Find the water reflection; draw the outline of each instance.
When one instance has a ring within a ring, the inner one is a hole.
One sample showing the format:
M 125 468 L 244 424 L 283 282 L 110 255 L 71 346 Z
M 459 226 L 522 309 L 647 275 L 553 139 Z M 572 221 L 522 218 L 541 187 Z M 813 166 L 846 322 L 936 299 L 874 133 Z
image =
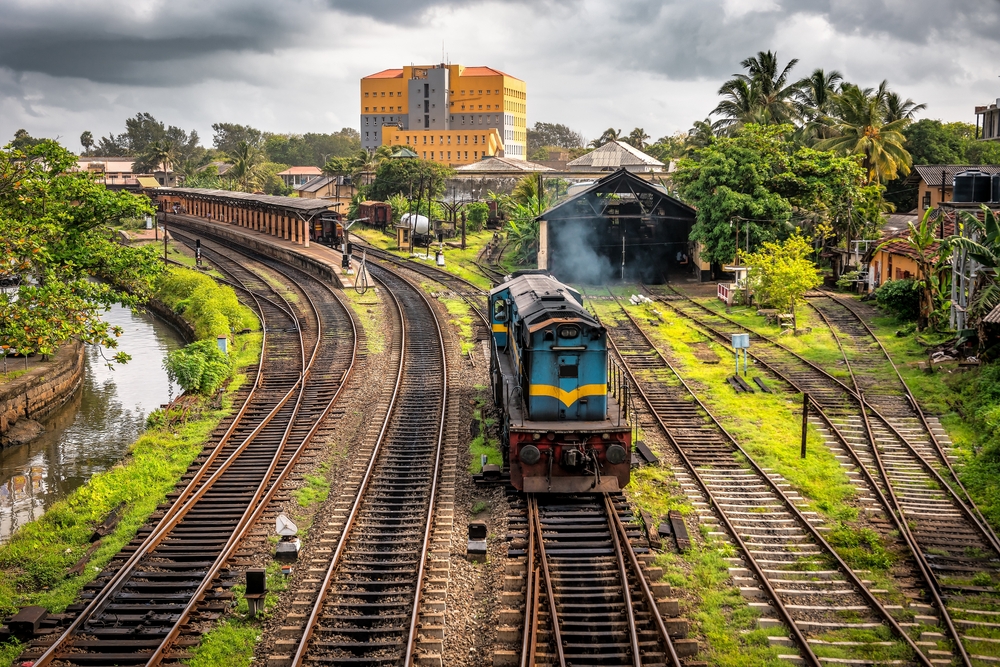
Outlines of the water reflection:
M 109 324 L 121 326 L 125 332 L 119 340 L 119 348 L 133 356 L 128 364 L 108 368 L 99 348 L 87 346 L 85 377 L 81 387 L 70 401 L 45 422 L 46 432 L 36 440 L 24 446 L 0 449 L 0 541 L 6 541 L 15 529 L 39 517 L 51 505 L 85 482 L 93 474 L 107 469 L 120 460 L 141 431 L 148 413 L 172 399 L 179 390 L 169 382 L 161 363 L 166 353 L 181 346 L 182 342 L 175 331 L 163 322 L 149 315 L 135 315 L 128 309 L 117 306 L 103 316 Z

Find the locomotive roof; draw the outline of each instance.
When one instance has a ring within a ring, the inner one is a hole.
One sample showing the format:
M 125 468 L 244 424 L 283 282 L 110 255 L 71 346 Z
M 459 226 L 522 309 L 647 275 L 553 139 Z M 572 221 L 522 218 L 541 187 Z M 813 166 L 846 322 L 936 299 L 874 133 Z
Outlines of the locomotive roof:
M 519 315 L 525 322 L 531 332 L 554 321 L 567 321 L 582 322 L 593 327 L 600 327 L 599 322 L 582 305 L 582 299 L 579 292 L 548 275 L 534 273 L 517 276 L 490 291 L 492 295 L 504 290 L 509 290 Z

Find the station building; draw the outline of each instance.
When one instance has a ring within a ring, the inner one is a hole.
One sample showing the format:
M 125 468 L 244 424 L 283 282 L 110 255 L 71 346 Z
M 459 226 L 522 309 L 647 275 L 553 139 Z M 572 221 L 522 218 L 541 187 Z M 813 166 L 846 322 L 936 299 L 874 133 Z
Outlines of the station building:
M 454 165 L 468 164 L 488 156 L 501 156 L 516 159 L 526 159 L 527 134 L 526 83 L 512 76 L 490 67 L 467 67 L 451 63 L 427 66 L 406 66 L 400 69 L 388 69 L 362 78 L 360 96 L 360 128 L 362 147 L 371 151 L 383 145 L 408 146 L 422 158 Z
M 539 246 L 537 266 L 550 272 L 560 280 L 588 284 L 602 284 L 616 280 L 641 281 L 651 283 L 685 279 L 708 280 L 712 269 L 699 259 L 700 249 L 689 239 L 696 215 L 695 209 L 668 194 L 665 188 L 646 180 L 622 167 L 539 215 Z

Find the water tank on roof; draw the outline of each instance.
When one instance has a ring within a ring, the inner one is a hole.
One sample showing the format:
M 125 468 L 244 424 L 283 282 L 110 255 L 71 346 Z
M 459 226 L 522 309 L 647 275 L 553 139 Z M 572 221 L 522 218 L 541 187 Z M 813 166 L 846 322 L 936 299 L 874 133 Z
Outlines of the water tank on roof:
M 1000 202 L 1000 173 L 994 174 L 991 178 L 992 187 L 991 188 L 991 202 L 995 203 Z
M 991 176 L 978 170 L 968 170 L 956 174 L 953 180 L 953 196 L 952 201 L 956 202 L 977 203 L 985 203 L 991 201 L 992 195 L 992 181 Z

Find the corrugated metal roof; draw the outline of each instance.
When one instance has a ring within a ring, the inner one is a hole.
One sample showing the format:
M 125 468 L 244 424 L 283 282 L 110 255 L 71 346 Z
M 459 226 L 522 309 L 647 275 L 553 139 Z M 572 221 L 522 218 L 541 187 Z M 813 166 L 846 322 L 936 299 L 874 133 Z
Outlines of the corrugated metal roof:
M 1000 172 L 1000 166 L 992 165 L 914 165 L 913 170 L 915 174 L 925 183 L 931 186 L 941 185 L 942 170 L 945 175 L 945 183 L 946 187 L 951 187 L 955 175 L 964 171 L 977 170 L 992 175 Z
M 664 167 L 663 163 L 628 144 L 620 141 L 614 141 L 606 144 L 589 153 L 569 162 L 566 167 L 589 167 L 614 168 L 632 166 L 653 166 Z
M 178 196 L 197 196 L 243 203 L 254 203 L 275 208 L 282 208 L 307 213 L 314 213 L 331 208 L 330 203 L 324 200 L 286 197 L 221 190 L 194 188 L 158 188 L 158 194 L 168 194 Z
M 403 74 L 403 69 L 387 69 L 362 78 L 369 79 L 378 79 L 397 78 L 401 78 Z
M 551 168 L 532 162 L 503 157 L 491 156 L 473 163 L 457 167 L 455 171 L 466 172 L 498 172 L 502 171 L 521 172 L 538 172 L 553 171 Z
M 148 176 L 140 176 L 136 178 L 136 180 L 142 188 L 159 188 L 160 186 L 159 182 L 154 177 Z
M 317 176 L 322 174 L 322 170 L 318 167 L 312 166 L 293 166 L 277 174 L 280 176 L 283 175 L 313 175 Z

